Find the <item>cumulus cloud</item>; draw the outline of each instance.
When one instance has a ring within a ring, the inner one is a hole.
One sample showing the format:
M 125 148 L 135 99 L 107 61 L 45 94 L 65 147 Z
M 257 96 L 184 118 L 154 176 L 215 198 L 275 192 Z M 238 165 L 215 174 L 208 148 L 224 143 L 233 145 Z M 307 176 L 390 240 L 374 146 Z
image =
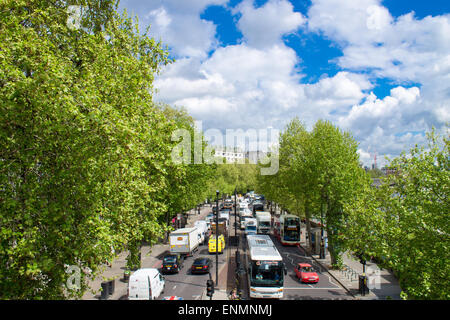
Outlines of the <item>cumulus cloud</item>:
M 301 26 L 305 24 L 306 20 L 302 14 L 298 12 L 294 12 L 292 4 L 288 1 L 284 0 L 270 0 L 261 7 L 255 8 L 253 4 L 253 0 L 245 0 L 232 11 L 236 14 L 242 15 L 238 21 L 237 26 L 242 33 L 247 44 L 257 48 L 262 48 L 273 45 L 275 43 L 280 42 L 283 35 L 294 32 Z
M 372 93 L 360 104 L 355 104 L 348 113 L 343 114 L 338 118 L 337 123 L 352 131 L 363 145 L 368 146 L 369 141 L 377 141 L 380 145 L 380 150 L 397 154 L 406 147 L 402 143 L 410 146 L 413 140 L 423 141 L 423 132 L 430 129 L 432 125 L 443 126 L 450 118 L 450 43 L 447 38 L 450 33 L 450 15 L 428 16 L 422 19 L 417 19 L 413 12 L 394 18 L 379 0 L 313 0 L 308 12 L 308 30 L 325 36 L 339 45 L 342 49 L 343 55 L 335 60 L 340 68 L 355 72 L 363 71 L 372 79 L 383 78 L 400 85 L 392 90 L 389 95 L 380 100 Z M 414 135 L 410 132 L 421 132 Z
M 120 3 L 121 8 L 130 7 L 134 8 L 134 14 L 139 14 L 141 27 L 151 26 L 151 35 L 157 39 L 161 39 L 165 45 L 168 45 L 172 54 L 178 58 L 183 57 L 196 57 L 203 58 L 207 57 L 209 51 L 214 49 L 218 44 L 216 37 L 216 27 L 212 22 L 200 18 L 200 14 L 209 6 L 214 5 L 223 5 L 227 3 L 227 0 L 197 0 L 183 1 L 175 0 L 153 1 L 125 0 Z
M 380 165 L 384 155 L 395 156 L 413 144 L 426 141 L 423 132 L 433 125 L 442 126 L 450 120 L 450 43 L 447 38 L 450 33 L 450 14 L 418 19 L 411 13 L 394 18 L 380 0 L 312 0 L 306 16 L 296 11 L 289 0 L 269 0 L 258 8 L 253 0 L 243 0 L 231 8 L 228 0 L 154 1 L 123 0 L 120 5 L 137 8 L 142 25 L 151 24 L 151 34 L 157 38 L 161 37 L 177 61 L 165 68 L 155 81 L 157 92 L 155 100 L 186 107 L 193 117 L 203 121 L 204 129 L 215 128 L 222 130 L 229 128 L 283 128 L 292 117 L 297 116 L 310 128 L 320 118 L 330 120 L 342 128 L 350 131 L 360 143 L 359 154 L 364 164 L 370 166 L 376 148 Z M 287 46 L 283 40 L 284 35 L 315 33 L 328 39 L 341 49 L 342 55 L 333 61 L 339 69 L 335 74 L 321 76 L 318 81 L 306 84 L 302 69 L 302 53 Z M 210 5 L 222 5 L 232 14 L 243 37 L 238 45 L 218 46 L 215 23 L 200 18 L 201 13 Z M 378 78 L 386 79 L 395 85 L 387 96 L 377 97 L 373 92 Z

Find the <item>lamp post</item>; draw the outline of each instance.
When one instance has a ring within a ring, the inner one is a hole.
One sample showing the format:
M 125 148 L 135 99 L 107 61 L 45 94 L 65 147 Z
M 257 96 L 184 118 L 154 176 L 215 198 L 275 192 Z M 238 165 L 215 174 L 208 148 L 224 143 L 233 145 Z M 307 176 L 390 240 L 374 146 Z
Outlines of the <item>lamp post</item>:
M 237 194 L 236 187 L 234 191 L 235 203 L 234 209 L 235 219 L 235 241 L 237 247 L 238 245 L 237 228 Z
M 321 234 L 320 251 L 320 259 L 325 259 L 325 255 L 324 240 L 323 220 L 323 211 L 324 211 L 323 207 L 324 207 L 322 202 L 321 207 Z
M 218 232 L 219 224 L 218 226 L 219 209 L 218 200 L 219 194 L 219 190 L 216 190 L 216 231 L 216 255 L 216 280 L 215 285 L 218 286 Z

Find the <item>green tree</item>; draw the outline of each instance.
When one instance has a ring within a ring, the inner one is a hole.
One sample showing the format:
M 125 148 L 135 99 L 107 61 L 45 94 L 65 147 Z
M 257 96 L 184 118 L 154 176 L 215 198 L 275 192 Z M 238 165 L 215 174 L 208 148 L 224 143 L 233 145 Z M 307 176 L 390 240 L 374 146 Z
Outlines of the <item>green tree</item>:
M 448 136 L 441 138 L 433 131 L 427 134 L 429 145 L 411 148 L 409 155 L 405 152 L 391 161 L 389 167 L 395 170 L 395 174 L 387 176 L 378 189 L 367 190 L 359 196 L 358 205 L 353 207 L 347 206 L 346 211 L 350 214 L 345 233 L 349 246 L 355 250 L 363 248 L 369 257 L 373 256 L 382 262 L 383 266 L 393 269 L 399 278 L 400 284 L 403 290 L 402 295 L 404 299 L 450 299 L 450 257 L 448 253 L 450 246 L 450 227 L 448 221 L 449 204 L 448 197 L 450 187 L 449 142 Z
M 330 253 L 332 265 L 338 267 L 342 264 L 342 258 L 340 255 L 343 249 L 343 245 L 338 236 L 342 229 L 342 226 L 345 220 L 345 212 L 343 209 L 344 203 L 351 203 L 369 181 L 368 177 L 359 165 L 359 156 L 357 152 L 357 143 L 349 132 L 344 132 L 330 122 L 319 120 L 316 123 L 311 133 L 312 137 L 311 150 L 310 148 L 312 186 L 315 187 L 320 198 L 320 206 L 323 217 L 323 222 L 326 227 L 328 242 L 328 248 Z
M 152 97 L 154 76 L 161 66 L 168 63 L 167 54 L 157 42 L 137 30 L 137 24 L 125 15 L 120 17 L 115 10 L 117 1 L 74 1 L 69 4 L 82 4 L 85 9 L 79 30 L 68 28 L 67 1 L 3 1 L 0 5 L 0 196 L 1 223 L 0 246 L 0 298 L 5 299 L 58 299 L 81 296 L 86 288 L 90 269 L 95 276 L 103 262 L 114 258 L 114 250 L 121 251 L 124 245 L 134 249 L 141 239 L 153 238 L 164 230 L 157 220 L 166 210 L 164 202 L 159 196 L 166 187 L 171 147 L 165 138 L 173 129 L 153 104 Z M 69 290 L 65 285 L 70 274 L 66 273 L 66 265 L 75 265 L 81 268 L 81 290 Z

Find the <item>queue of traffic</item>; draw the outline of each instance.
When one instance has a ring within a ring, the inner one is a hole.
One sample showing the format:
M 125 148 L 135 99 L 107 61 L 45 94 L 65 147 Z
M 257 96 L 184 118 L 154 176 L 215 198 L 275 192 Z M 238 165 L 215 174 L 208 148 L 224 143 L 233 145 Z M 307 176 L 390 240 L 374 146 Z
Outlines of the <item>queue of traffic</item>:
M 264 197 L 253 193 L 253 192 L 234 200 L 238 202 L 236 209 L 239 214 L 239 221 L 235 221 L 244 232 L 247 239 L 246 262 L 250 298 L 282 298 L 284 280 L 287 270 L 281 256 L 268 234 L 272 234 L 283 245 L 291 245 L 296 246 L 300 244 L 301 226 L 299 216 L 287 214 L 276 216 L 264 210 Z M 223 253 L 226 247 L 230 222 L 230 214 L 235 202 L 231 199 L 225 199 L 219 208 L 212 206 L 212 212 L 208 214 L 204 220 L 195 221 L 194 227 L 177 229 L 169 234 L 169 254 L 164 257 L 160 269 L 139 269 L 129 277 L 128 299 L 154 299 L 164 292 L 165 280 L 163 274 L 178 273 L 183 268 L 186 258 L 191 256 L 198 250 L 200 245 L 208 244 L 208 254 Z M 310 264 L 297 264 L 293 271 L 298 280 L 307 283 L 317 283 L 320 279 Z M 190 268 L 191 274 L 200 273 L 209 273 L 212 266 L 212 260 L 207 257 L 200 257 L 194 260 Z

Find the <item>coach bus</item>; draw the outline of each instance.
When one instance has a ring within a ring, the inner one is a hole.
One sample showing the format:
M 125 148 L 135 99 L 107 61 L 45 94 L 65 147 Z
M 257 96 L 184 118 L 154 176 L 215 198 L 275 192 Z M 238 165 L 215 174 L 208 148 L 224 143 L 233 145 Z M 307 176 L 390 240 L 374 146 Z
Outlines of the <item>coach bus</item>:
M 247 252 L 248 274 L 249 293 L 251 298 L 270 298 L 281 299 L 283 296 L 284 276 L 287 274 L 287 270 L 283 262 L 280 254 L 272 241 L 268 235 L 247 235 L 247 240 L 248 248 Z
M 283 245 L 299 245 L 300 241 L 301 231 L 300 218 L 297 216 L 289 214 L 285 214 L 280 216 L 274 223 L 274 234 L 281 243 Z

